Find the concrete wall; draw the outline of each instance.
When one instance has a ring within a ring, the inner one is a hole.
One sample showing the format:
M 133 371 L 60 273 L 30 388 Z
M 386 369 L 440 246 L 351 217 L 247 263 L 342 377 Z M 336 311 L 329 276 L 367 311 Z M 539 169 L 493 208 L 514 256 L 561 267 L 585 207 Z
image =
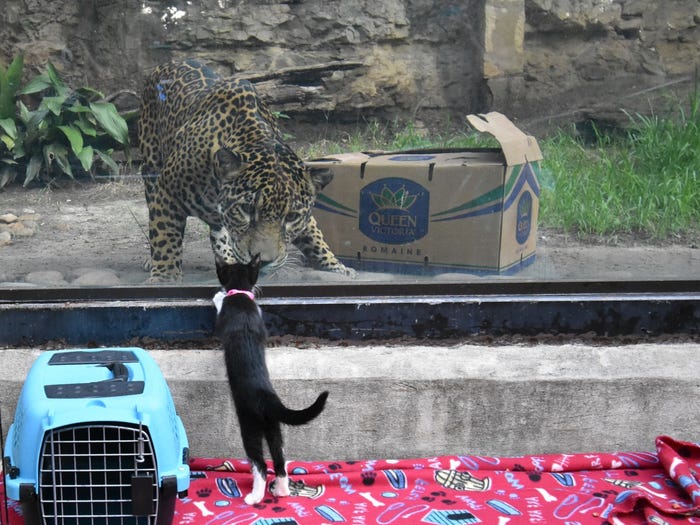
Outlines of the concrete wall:
M 680 439 L 696 440 L 700 422 L 697 411 L 700 386 L 696 372 L 700 364 L 700 344 L 599 347 L 572 345 L 524 347 L 484 347 L 467 345 L 445 347 L 368 347 L 272 348 L 268 353 L 270 371 L 280 396 L 292 409 L 309 405 L 322 389 L 331 391 L 325 413 L 306 427 L 287 429 L 287 451 L 290 458 L 314 460 L 428 457 L 443 454 L 507 455 L 626 450 L 653 450 L 655 437 L 664 433 Z M 243 454 L 220 351 L 194 350 L 152 350 L 169 384 L 187 432 L 194 456 L 239 456 Z M 0 398 L 5 432 L 11 421 L 23 379 L 37 354 L 37 350 L 0 349 Z

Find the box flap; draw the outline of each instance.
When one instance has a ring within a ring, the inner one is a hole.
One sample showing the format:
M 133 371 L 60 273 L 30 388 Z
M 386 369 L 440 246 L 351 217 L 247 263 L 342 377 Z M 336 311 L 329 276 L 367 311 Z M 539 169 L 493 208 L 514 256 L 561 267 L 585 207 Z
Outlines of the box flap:
M 486 114 L 472 115 L 468 115 L 467 119 L 472 126 L 477 130 L 481 132 L 490 134 L 497 139 L 501 146 L 508 165 L 516 165 L 538 160 L 541 160 L 543 157 L 538 144 L 535 138 L 526 134 L 515 126 L 508 118 L 497 112 L 491 112 Z
M 363 152 L 352 152 L 348 153 L 343 153 L 327 155 L 321 158 L 317 158 L 305 161 L 306 164 L 313 165 L 314 163 L 321 164 L 333 163 L 352 164 L 361 164 L 371 158 L 371 156 Z

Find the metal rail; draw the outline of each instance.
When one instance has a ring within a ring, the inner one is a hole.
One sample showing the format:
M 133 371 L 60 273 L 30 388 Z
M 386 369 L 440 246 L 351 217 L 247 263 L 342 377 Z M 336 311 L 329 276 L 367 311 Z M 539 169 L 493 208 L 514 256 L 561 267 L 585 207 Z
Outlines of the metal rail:
M 700 279 L 682 280 L 599 281 L 482 281 L 466 283 L 441 281 L 409 283 L 404 282 L 392 283 L 304 283 L 285 285 L 263 285 L 263 296 L 270 298 L 314 298 L 393 297 L 424 296 L 431 297 L 454 296 L 490 296 L 495 295 L 512 296 L 546 295 L 575 296 L 581 294 L 651 294 L 700 293 Z M 86 301 L 139 300 L 210 299 L 216 286 L 178 284 L 174 285 L 152 286 L 96 287 L 16 288 L 0 289 L 0 304 L 26 302 L 37 303 Z
M 678 334 L 700 335 L 700 281 L 638 281 L 618 283 L 569 282 L 563 283 L 505 283 L 389 285 L 355 285 L 267 286 L 260 302 L 270 334 L 315 337 L 332 340 L 377 340 L 405 337 L 425 339 L 466 338 L 477 335 L 594 334 L 602 336 Z M 169 341 L 196 341 L 211 337 L 216 315 L 211 300 L 214 287 L 185 286 L 183 287 L 29 290 L 16 290 L 0 293 L 0 346 L 39 345 L 54 339 L 71 344 L 112 345 L 143 337 Z

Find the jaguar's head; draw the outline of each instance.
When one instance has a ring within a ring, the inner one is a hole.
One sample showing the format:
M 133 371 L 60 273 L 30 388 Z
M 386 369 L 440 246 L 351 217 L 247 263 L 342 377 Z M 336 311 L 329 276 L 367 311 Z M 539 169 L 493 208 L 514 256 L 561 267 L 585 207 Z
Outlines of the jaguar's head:
M 309 221 L 317 192 L 328 184 L 332 178 L 332 173 L 326 169 L 310 170 L 289 147 L 282 143 L 271 141 L 256 144 L 241 151 L 233 151 L 224 147 L 216 152 L 214 165 L 222 185 L 219 192 L 218 208 L 222 222 L 230 237 L 234 256 L 239 263 L 248 263 L 253 255 L 259 254 L 264 270 L 271 271 L 281 266 L 287 258 L 287 245 L 305 231 Z

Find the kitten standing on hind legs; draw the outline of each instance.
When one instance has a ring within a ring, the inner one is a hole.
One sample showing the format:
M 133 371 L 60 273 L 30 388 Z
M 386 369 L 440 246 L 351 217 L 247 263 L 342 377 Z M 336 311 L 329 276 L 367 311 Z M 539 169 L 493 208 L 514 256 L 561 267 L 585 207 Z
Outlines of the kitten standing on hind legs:
M 253 476 L 253 488 L 251 493 L 245 496 L 245 502 L 250 505 L 258 504 L 264 498 L 267 469 L 263 453 L 263 438 L 267 443 L 271 454 L 276 478 L 272 490 L 273 495 L 280 497 L 290 495 L 284 457 L 281 423 L 298 426 L 310 422 L 322 412 L 329 392 L 322 392 L 313 404 L 303 410 L 292 410 L 285 407 L 272 386 L 265 360 L 265 351 L 267 334 L 260 310 L 255 301 L 254 291 L 261 263 L 258 255 L 247 264 L 217 265 L 217 274 L 224 289 L 215 295 L 214 302 L 217 309 L 216 333 L 222 340 L 229 384 L 238 418 L 244 449 L 251 464 Z

